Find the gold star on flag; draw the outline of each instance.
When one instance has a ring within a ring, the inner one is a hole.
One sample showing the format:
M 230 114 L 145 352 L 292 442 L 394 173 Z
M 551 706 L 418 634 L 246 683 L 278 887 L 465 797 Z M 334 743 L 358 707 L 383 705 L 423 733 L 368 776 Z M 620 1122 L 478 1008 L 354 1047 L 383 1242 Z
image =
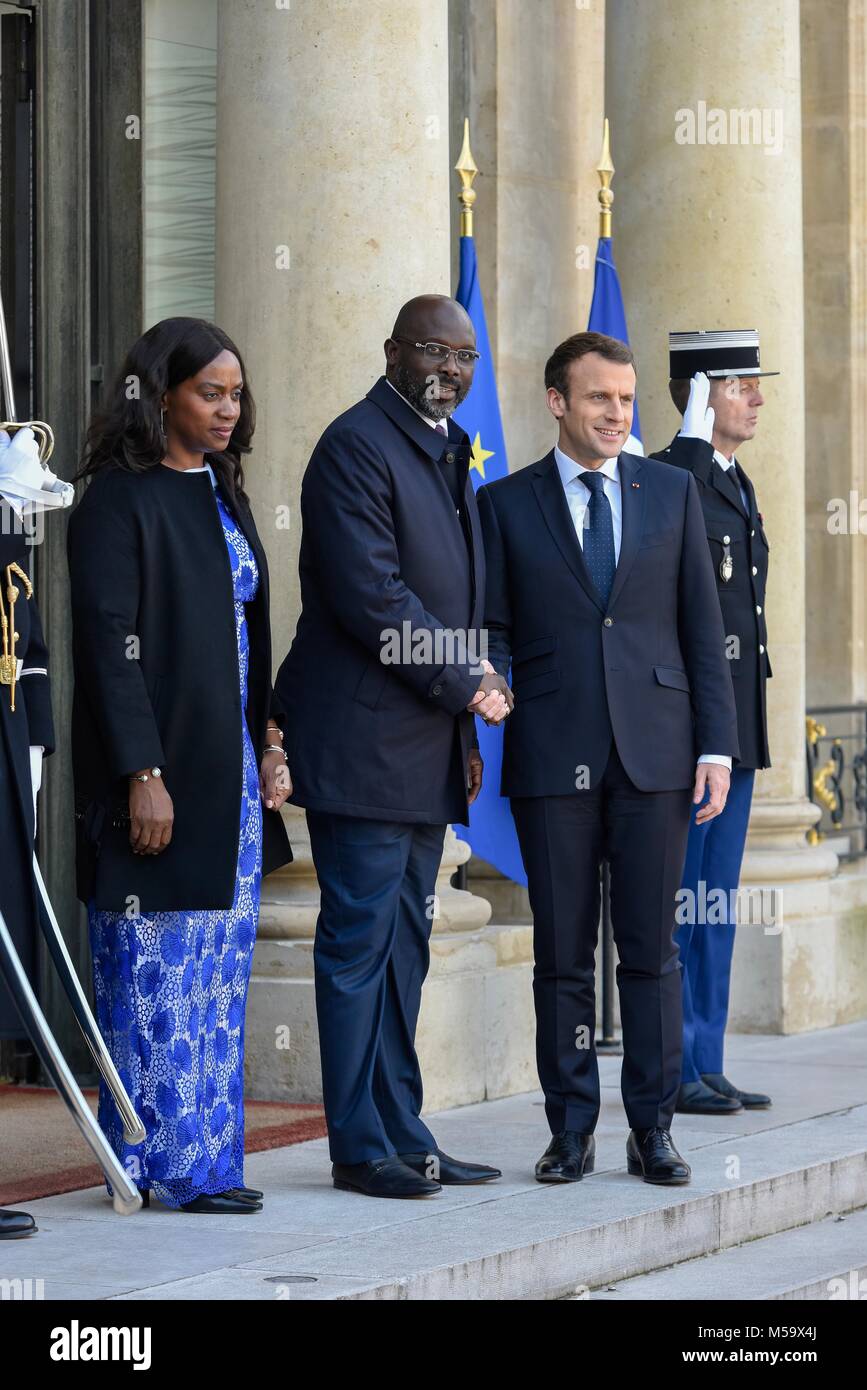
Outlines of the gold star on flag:
M 494 455 L 494 451 L 485 450 L 481 445 L 480 432 L 477 432 L 475 439 L 472 445 L 472 460 L 470 464 L 470 471 L 475 468 L 479 473 L 484 480 L 485 476 L 484 464 L 486 460 Z

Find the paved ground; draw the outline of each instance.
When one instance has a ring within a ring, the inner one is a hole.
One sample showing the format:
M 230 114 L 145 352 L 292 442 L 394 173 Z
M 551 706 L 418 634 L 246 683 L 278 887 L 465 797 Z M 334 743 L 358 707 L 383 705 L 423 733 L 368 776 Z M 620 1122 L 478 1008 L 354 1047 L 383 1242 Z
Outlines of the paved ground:
M 29 1203 L 40 1229 L 34 1238 L 0 1244 L 0 1279 L 41 1280 L 45 1299 L 479 1299 L 578 1297 L 684 1297 L 743 1296 L 703 1290 L 698 1274 L 712 1254 L 729 1262 L 753 1240 L 767 1274 L 752 1284 L 750 1296 L 828 1296 L 790 1293 L 785 1244 L 776 1260 L 768 1241 L 814 1222 L 815 1250 L 824 1252 L 816 1279 L 857 1268 L 867 1229 L 847 1214 L 867 1206 L 867 1023 L 789 1038 L 746 1036 L 730 1039 L 726 1072 L 735 1083 L 771 1093 L 774 1108 L 723 1119 L 677 1117 L 674 1138 L 693 1167 L 693 1182 L 684 1189 L 656 1189 L 625 1173 L 626 1126 L 619 1090 L 619 1058 L 602 1059 L 603 1099 L 596 1173 L 581 1184 L 552 1187 L 535 1183 L 532 1166 L 548 1141 L 541 1095 L 534 1093 L 447 1111 L 428 1118 L 443 1149 L 456 1155 L 497 1163 L 505 1176 L 496 1184 L 444 1191 L 421 1201 L 382 1201 L 333 1190 L 325 1139 L 257 1154 L 248 1159 L 246 1180 L 266 1191 L 265 1210 L 249 1217 L 192 1216 L 156 1206 L 126 1219 L 115 1215 L 103 1190 L 95 1188 Z M 679 1294 L 654 1284 L 670 1266 L 678 1269 Z M 797 1235 L 802 1262 L 812 1237 L 809 1227 Z M 745 1287 L 735 1266 L 728 1280 L 733 1290 Z

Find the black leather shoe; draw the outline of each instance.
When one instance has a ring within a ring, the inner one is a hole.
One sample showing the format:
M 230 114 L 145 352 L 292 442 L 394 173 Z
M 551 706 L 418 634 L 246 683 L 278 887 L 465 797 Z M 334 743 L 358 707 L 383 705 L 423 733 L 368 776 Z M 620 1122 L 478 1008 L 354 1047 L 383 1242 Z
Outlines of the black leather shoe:
M 6 1209 L 0 1209 L 0 1239 L 16 1239 L 31 1235 L 38 1230 L 34 1219 L 30 1214 L 21 1211 Z
M 185 1212 L 219 1214 L 249 1214 L 263 1210 L 261 1202 L 256 1202 L 235 1197 L 226 1192 L 219 1194 L 201 1194 L 194 1200 L 181 1206 L 180 1210 Z
M 703 1081 L 684 1083 L 680 1086 L 675 1108 L 676 1113 L 687 1114 L 718 1115 L 739 1113 L 743 1108 L 742 1103 L 733 1096 L 724 1095 L 713 1089 Z
M 262 1201 L 264 1194 L 262 1191 L 243 1186 L 238 1188 L 227 1189 L 222 1195 L 236 1197 L 240 1199 L 258 1201 Z
M 673 1145 L 670 1132 L 658 1126 L 649 1129 L 631 1130 L 627 1142 L 627 1168 L 630 1175 L 641 1176 L 646 1182 L 658 1185 L 684 1185 L 690 1181 L 691 1169 Z
M 535 1178 L 541 1182 L 579 1182 L 583 1176 L 593 1172 L 595 1165 L 595 1138 L 592 1133 L 586 1134 L 574 1131 L 563 1131 L 553 1136 L 548 1148 L 535 1166 Z
M 410 1198 L 430 1196 L 441 1191 L 441 1184 L 416 1172 L 396 1155 L 390 1155 L 382 1158 L 352 1165 L 333 1163 L 332 1168 L 333 1181 L 336 1188 L 358 1192 L 368 1196 L 386 1198 Z
M 457 1160 L 437 1149 L 427 1153 L 403 1154 L 399 1155 L 402 1162 L 415 1171 L 444 1185 L 468 1185 L 491 1181 L 502 1177 L 501 1170 L 485 1165 Z
M 702 1081 L 711 1089 L 724 1097 L 738 1101 L 743 1108 L 752 1109 L 761 1109 L 770 1108 L 772 1103 L 770 1097 L 761 1093 L 745 1092 L 735 1087 L 723 1074 L 702 1074 Z

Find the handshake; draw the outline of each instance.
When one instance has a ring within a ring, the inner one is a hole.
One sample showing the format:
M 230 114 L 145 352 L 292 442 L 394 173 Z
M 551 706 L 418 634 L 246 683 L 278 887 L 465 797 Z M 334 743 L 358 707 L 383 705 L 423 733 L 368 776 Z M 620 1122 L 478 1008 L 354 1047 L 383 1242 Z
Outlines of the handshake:
M 504 678 L 496 673 L 493 666 L 484 658 L 481 663 L 484 672 L 478 689 L 467 707 L 469 711 L 482 717 L 487 724 L 501 724 L 514 707 L 513 693 Z

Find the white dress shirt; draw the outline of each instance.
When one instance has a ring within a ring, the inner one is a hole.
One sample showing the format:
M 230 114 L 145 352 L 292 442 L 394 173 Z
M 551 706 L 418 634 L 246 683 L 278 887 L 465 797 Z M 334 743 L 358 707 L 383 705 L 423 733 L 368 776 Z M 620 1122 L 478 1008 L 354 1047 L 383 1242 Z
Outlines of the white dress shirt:
M 587 471 L 594 471 L 602 474 L 604 478 L 603 488 L 611 508 L 616 563 L 619 562 L 622 533 L 622 498 L 619 471 L 618 458 L 606 459 L 597 470 L 589 470 L 573 460 L 555 445 L 554 451 L 555 459 L 578 541 L 583 551 L 584 529 L 589 523 L 589 503 L 592 491 L 581 482 L 581 474 Z M 698 763 L 715 763 L 731 769 L 733 759 L 724 755 L 703 754 L 698 758 Z

